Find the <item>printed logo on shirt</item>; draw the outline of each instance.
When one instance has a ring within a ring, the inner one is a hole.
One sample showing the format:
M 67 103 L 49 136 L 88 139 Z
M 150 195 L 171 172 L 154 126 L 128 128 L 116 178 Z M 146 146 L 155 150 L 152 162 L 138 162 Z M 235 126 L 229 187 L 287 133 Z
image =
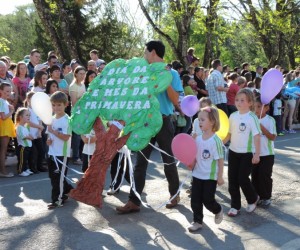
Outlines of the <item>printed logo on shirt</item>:
M 239 128 L 240 131 L 243 132 L 246 130 L 246 124 L 244 123 L 240 123 Z
M 210 154 L 209 150 L 205 149 L 206 150 L 203 150 L 202 154 L 202 158 L 205 159 L 209 159 L 210 158 Z

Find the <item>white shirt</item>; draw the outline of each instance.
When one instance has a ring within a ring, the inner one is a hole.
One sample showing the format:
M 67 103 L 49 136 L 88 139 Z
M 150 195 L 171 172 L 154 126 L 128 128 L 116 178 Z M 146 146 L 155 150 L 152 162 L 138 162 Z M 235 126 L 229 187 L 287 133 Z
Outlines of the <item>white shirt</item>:
M 196 162 L 195 168 L 194 168 L 192 173 L 193 177 L 204 180 L 217 180 L 218 172 L 218 160 L 224 158 L 223 153 L 223 144 L 220 138 L 215 134 L 208 139 L 204 140 L 203 135 L 196 138 L 197 149 Z
M 8 101 L 1 98 L 0 99 L 0 112 L 3 112 L 5 116 L 6 115 L 9 113 L 9 105 Z
M 238 111 L 231 114 L 229 119 L 230 127 L 229 131 L 231 135 L 230 144 L 229 149 L 237 153 L 254 153 L 255 151 L 254 142 L 253 137 L 258 134 L 262 134 L 257 116 L 251 111 L 245 114 L 240 114 Z
M 71 136 L 70 137 L 67 141 L 62 140 L 53 134 L 47 131 L 48 135 L 49 134 L 52 141 L 51 146 L 50 144 L 48 154 L 54 156 L 65 156 L 70 157 L 71 140 Z M 66 113 L 64 116 L 58 119 L 54 118 L 53 117 L 52 125 L 51 125 L 53 130 L 57 131 L 63 134 L 69 135 L 72 135 L 72 132 L 71 127 L 69 123 L 69 117 Z
M 261 134 L 261 149 L 260 156 L 263 156 L 274 155 L 274 141 L 270 140 L 263 134 Z M 274 118 L 268 115 L 267 115 L 259 121 L 271 134 L 277 135 L 276 128 L 276 124 Z
M 18 125 L 16 130 L 17 138 L 18 145 L 20 145 L 24 147 L 32 147 L 32 141 L 24 138 L 27 137 L 30 135 L 29 128 L 30 127 L 21 126 L 23 125 Z
M 276 116 L 280 116 L 282 113 L 282 108 L 281 110 L 282 106 L 282 101 L 280 99 L 276 99 L 274 100 L 273 111 L 273 115 Z
M 203 134 L 202 130 L 200 129 L 199 120 L 200 119 L 196 118 L 193 123 L 192 129 L 192 133 L 190 134 L 195 135 L 197 135 L 198 136 Z
M 35 123 L 33 124 L 39 125 L 39 119 L 38 117 L 31 108 L 29 108 L 30 114 L 30 122 Z M 30 135 L 34 138 L 32 139 L 37 139 L 39 136 L 39 129 L 31 127 L 30 128 Z
M 93 152 L 94 154 L 96 144 L 94 143 L 85 143 L 83 149 L 83 153 L 87 155 L 93 155 Z M 91 134 L 85 134 L 84 136 L 88 138 L 94 137 L 95 135 L 95 133 L 93 129 L 92 129 L 90 133 Z

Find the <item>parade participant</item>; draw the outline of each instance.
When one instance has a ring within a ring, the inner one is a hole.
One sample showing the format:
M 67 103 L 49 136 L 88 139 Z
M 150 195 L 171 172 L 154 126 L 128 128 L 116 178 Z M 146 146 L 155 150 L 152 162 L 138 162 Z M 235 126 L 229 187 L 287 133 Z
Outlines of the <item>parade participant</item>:
M 48 161 L 49 177 L 51 181 L 52 191 L 52 202 L 48 205 L 48 209 L 52 209 L 62 205 L 64 201 L 68 198 L 65 194 L 68 194 L 73 187 L 66 181 L 65 177 L 67 174 L 67 169 L 63 167 L 64 157 L 70 157 L 71 132 L 71 128 L 69 124 L 69 116 L 65 113 L 65 109 L 67 105 L 68 101 L 67 95 L 60 91 L 58 91 L 51 95 L 50 100 L 51 101 L 54 115 L 52 123 L 48 128 L 47 132 L 48 134 L 47 144 L 49 147 L 49 156 Z M 64 175 L 63 182 L 62 202 L 59 201 L 60 191 L 60 183 L 61 175 Z
M 202 228 L 203 218 L 203 205 L 215 215 L 215 223 L 220 224 L 223 219 L 223 210 L 220 204 L 215 201 L 215 194 L 217 185 L 223 185 L 224 183 L 223 175 L 224 155 L 223 157 L 222 140 L 214 133 L 220 129 L 220 124 L 218 110 L 215 108 L 209 106 L 201 109 L 198 115 L 199 121 L 199 126 L 203 134 L 196 139 L 197 149 L 196 161 L 189 167 L 193 169 L 192 176 L 193 174 L 191 201 L 191 206 L 193 213 L 193 223 L 188 228 L 189 232 L 194 232 Z
M 274 141 L 277 135 L 276 130 L 275 120 L 270 116 L 266 114 L 269 110 L 269 104 L 262 104 L 260 97 L 257 97 L 255 103 L 255 112 L 257 116 L 260 120 L 260 127 L 262 131 L 261 138 L 261 144 L 260 159 L 259 163 L 254 166 L 251 177 L 252 183 L 256 191 L 260 197 L 260 201 L 257 205 L 268 206 L 271 204 L 272 189 L 272 185 L 273 181 L 272 178 L 272 174 L 274 162 Z
M 229 191 L 231 198 L 231 207 L 227 215 L 234 217 L 240 212 L 241 202 L 240 187 L 242 190 L 248 203 L 246 210 L 249 214 L 254 211 L 259 200 L 259 198 L 249 178 L 254 164 L 258 164 L 260 159 L 260 136 L 261 132 L 258 119 L 252 111 L 254 108 L 254 95 L 249 89 L 241 89 L 237 94 L 235 100 L 235 104 L 238 110 L 230 116 L 229 120 L 230 124 L 229 135 L 224 139 L 224 143 L 230 140 L 228 163 L 228 177 Z
M 152 138 L 150 142 L 154 145 L 156 141 L 160 148 L 168 154 L 163 153 L 161 154 L 164 164 L 164 170 L 169 186 L 169 190 L 171 197 L 175 195 L 179 187 L 179 178 L 176 165 L 172 156 L 171 143 L 174 136 L 174 128 L 171 119 L 174 107 L 172 102 L 177 104 L 179 95 L 174 91 L 183 92 L 182 87 L 178 73 L 174 70 L 171 70 L 173 79 L 171 85 L 167 90 L 157 95 L 160 105 L 160 109 L 163 120 L 163 124 L 161 129 L 156 136 Z M 137 193 L 141 194 L 144 188 L 148 163 L 147 159 L 149 158 L 153 149 L 152 145 L 147 145 L 142 151 L 137 153 L 137 158 L 134 170 L 134 179 Z M 152 40 L 146 44 L 144 52 L 144 57 L 149 63 L 162 62 L 165 52 L 165 45 L 160 41 Z M 128 202 L 123 206 L 116 207 L 117 212 L 121 214 L 136 212 L 140 212 L 140 201 L 136 196 L 133 190 L 131 189 Z M 171 208 L 176 207 L 180 199 L 178 194 L 171 202 L 172 203 L 166 205 L 167 208 Z

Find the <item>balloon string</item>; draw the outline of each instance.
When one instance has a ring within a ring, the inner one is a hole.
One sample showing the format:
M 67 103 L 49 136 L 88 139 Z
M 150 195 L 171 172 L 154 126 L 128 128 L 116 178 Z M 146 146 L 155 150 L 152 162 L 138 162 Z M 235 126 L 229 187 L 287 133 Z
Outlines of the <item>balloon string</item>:
M 264 107 L 264 103 L 262 106 L 260 115 L 259 120 L 261 120 L 263 109 Z

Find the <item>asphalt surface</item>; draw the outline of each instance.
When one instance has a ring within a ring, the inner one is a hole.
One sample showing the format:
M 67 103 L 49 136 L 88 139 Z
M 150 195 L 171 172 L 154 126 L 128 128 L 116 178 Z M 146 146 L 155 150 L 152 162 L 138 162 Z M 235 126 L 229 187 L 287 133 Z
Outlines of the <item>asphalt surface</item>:
M 118 215 L 114 208 L 127 202 L 129 187 L 127 183 L 123 183 L 120 194 L 109 196 L 104 192 L 104 205 L 102 209 L 97 208 L 83 204 L 71 199 L 62 207 L 52 210 L 47 210 L 47 205 L 50 201 L 50 182 L 47 173 L 41 173 L 28 177 L 21 177 L 17 176 L 9 179 L 0 178 L 0 250 L 26 249 L 190 249 L 300 249 L 300 165 L 299 161 L 300 143 L 300 130 L 296 134 L 279 137 L 275 142 L 276 154 L 273 177 L 273 193 L 272 204 L 268 209 L 258 208 L 251 214 L 245 212 L 246 203 L 243 197 L 243 207 L 239 216 L 233 219 L 225 215 L 223 222 L 219 225 L 214 225 L 214 215 L 204 209 L 204 228 L 196 233 L 189 233 L 186 229 L 192 219 L 192 214 L 190 206 L 190 199 L 186 191 L 189 181 L 184 184 L 181 193 L 181 203 L 175 208 L 170 210 L 163 207 L 158 210 L 144 208 L 138 213 L 126 215 Z M 161 159 L 158 152 L 154 151 L 150 159 L 156 163 L 151 163 L 148 168 L 146 186 L 141 198 L 153 207 L 157 207 L 169 199 L 167 183 L 164 174 Z M 217 200 L 222 204 L 225 214 L 229 209 L 229 194 L 227 190 L 227 166 L 225 166 L 225 178 L 226 184 L 217 190 Z M 16 172 L 16 157 L 8 158 L 9 170 Z M 182 182 L 190 172 L 183 166 L 179 166 L 179 172 Z M 68 176 L 75 181 L 81 176 L 70 171 Z M 110 178 L 108 173 L 106 184 L 106 190 L 108 189 Z M 71 166 L 69 166 L 80 171 L 80 166 Z

